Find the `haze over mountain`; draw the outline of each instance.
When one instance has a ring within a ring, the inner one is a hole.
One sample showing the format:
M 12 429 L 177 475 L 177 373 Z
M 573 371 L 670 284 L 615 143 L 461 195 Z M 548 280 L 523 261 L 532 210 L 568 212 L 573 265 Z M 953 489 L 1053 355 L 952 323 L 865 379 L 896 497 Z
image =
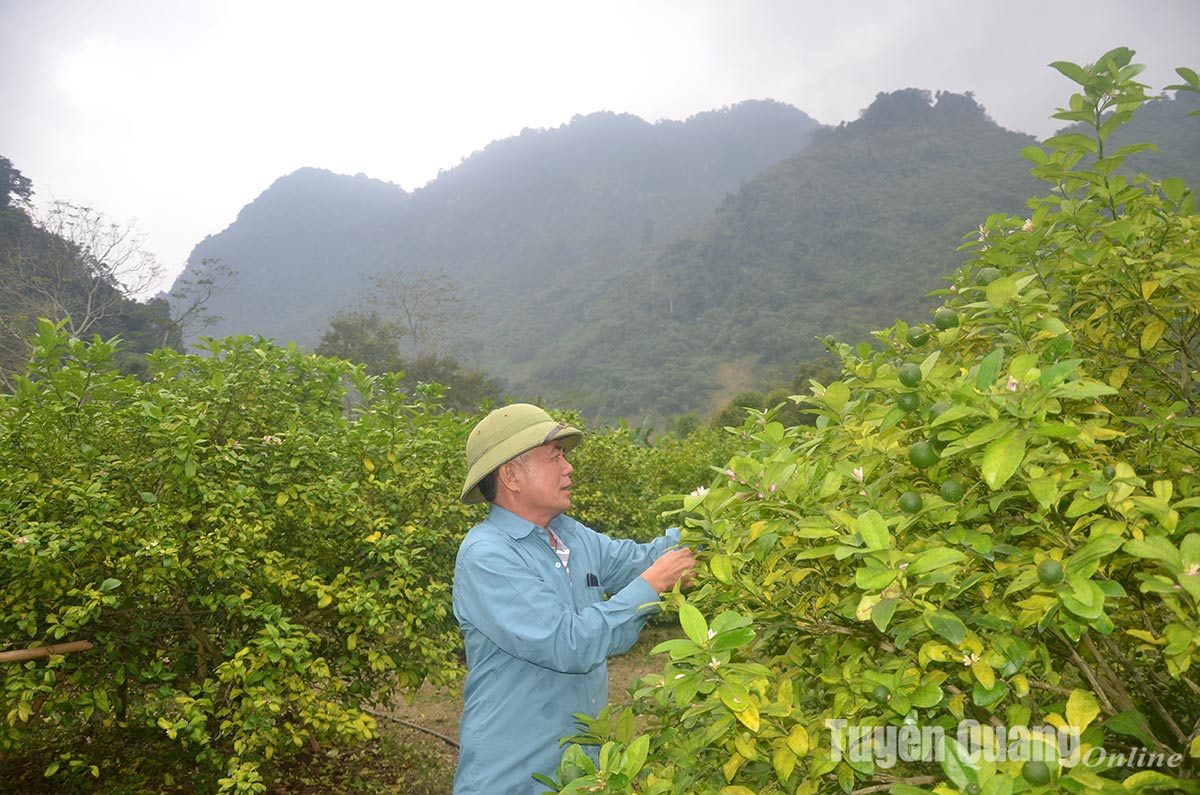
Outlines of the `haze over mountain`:
M 470 291 L 480 309 L 480 326 L 462 332 L 473 340 L 477 365 L 506 381 L 513 396 L 558 400 L 604 417 L 712 409 L 738 389 L 789 380 L 797 365 L 822 355 L 815 337 L 830 333 L 854 341 L 899 317 L 927 320 L 928 294 L 962 262 L 962 239 L 993 211 L 1021 212 L 1026 198 L 1047 192 L 1018 153 L 1035 139 L 997 126 L 970 96 L 910 89 L 881 95 L 854 123 L 823 129 L 798 109 L 772 102 L 749 102 L 680 122 L 650 124 L 628 115 L 596 114 L 494 143 L 414 194 L 369 178 L 305 169 L 282 178 L 242 211 L 234 225 L 197 245 L 188 268 L 215 257 L 238 272 L 235 285 L 214 297 L 212 310 L 226 319 L 208 334 L 257 333 L 312 346 L 332 316 L 360 299 L 370 274 L 395 268 L 441 272 Z M 1129 134 L 1163 143 L 1163 153 L 1138 155 L 1134 168 L 1199 179 L 1200 125 L 1182 121 L 1196 100 L 1179 98 L 1143 110 Z
M 184 279 L 205 259 L 217 259 L 238 272 L 234 284 L 213 299 L 212 310 L 225 319 L 207 332 L 213 336 L 248 332 L 310 345 L 316 342 L 333 314 L 350 306 L 367 287 L 367 276 L 399 268 L 414 272 L 442 272 L 488 302 L 535 287 L 601 254 L 625 251 L 655 237 L 669 235 L 687 221 L 710 212 L 744 179 L 804 146 L 817 123 L 802 112 L 774 101 L 751 101 L 677 122 L 648 123 L 630 115 L 599 113 L 576 118 L 556 129 L 530 131 L 493 143 L 413 194 L 363 175 L 349 177 L 309 168 L 281 178 L 250 204 L 226 230 L 206 238 L 193 250 Z

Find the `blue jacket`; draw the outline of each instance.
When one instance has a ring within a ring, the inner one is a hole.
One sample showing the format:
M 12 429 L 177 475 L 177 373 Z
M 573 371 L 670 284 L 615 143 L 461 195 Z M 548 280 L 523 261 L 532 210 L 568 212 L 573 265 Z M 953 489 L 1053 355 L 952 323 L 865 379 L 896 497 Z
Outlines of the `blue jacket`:
M 630 648 L 660 599 L 654 588 L 638 575 L 679 540 L 677 528 L 648 544 L 611 539 L 561 514 L 549 523 L 551 531 L 570 548 L 569 573 L 550 545 L 545 530 L 493 504 L 487 519 L 467 532 L 457 555 L 452 604 L 464 637 L 468 669 L 459 734 L 460 748 L 454 795 L 528 795 L 545 791 L 530 775 L 537 771 L 553 777 L 562 753 L 558 740 L 579 730 L 572 713 L 596 714 L 607 704 L 608 686 L 606 659 Z

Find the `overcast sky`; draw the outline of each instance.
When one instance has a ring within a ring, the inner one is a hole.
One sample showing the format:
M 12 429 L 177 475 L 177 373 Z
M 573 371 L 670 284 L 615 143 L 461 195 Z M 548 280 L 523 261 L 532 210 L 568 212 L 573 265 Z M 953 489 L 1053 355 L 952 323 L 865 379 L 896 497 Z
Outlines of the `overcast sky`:
M 278 178 L 306 165 L 372 176 L 415 190 L 494 140 L 601 110 L 632 113 L 647 120 L 678 119 L 749 99 L 769 98 L 793 104 L 826 125 L 854 120 L 879 92 L 911 87 L 973 93 L 994 120 L 1007 128 L 1046 137 L 1058 126 L 1048 117 L 1071 93 L 1072 84 L 1045 65 L 1057 59 L 1088 63 L 1113 46 L 1130 46 L 1147 68 L 1141 79 L 1156 89 L 1176 81 L 1174 66 L 1200 67 L 1200 3 L 1195 0 L 1057 0 L 1053 2 L 736 0 L 494 2 L 307 0 L 0 0 L 0 152 L 33 181 L 38 202 L 59 199 L 90 206 L 121 222 L 134 221 L 170 277 L 178 273 L 196 242 L 229 226 L 239 211 Z

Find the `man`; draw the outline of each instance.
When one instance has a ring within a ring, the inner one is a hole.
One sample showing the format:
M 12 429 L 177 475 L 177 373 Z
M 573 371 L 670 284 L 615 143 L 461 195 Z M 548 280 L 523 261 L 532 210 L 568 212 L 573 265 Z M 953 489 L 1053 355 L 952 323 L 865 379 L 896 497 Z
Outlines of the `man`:
M 529 404 L 513 404 L 492 412 L 472 430 L 467 442 L 468 473 L 462 493 L 463 502 L 491 502 L 488 518 L 467 532 L 457 555 L 453 593 L 454 611 L 464 636 L 468 668 L 459 736 L 460 748 L 454 795 L 528 795 L 545 790 L 530 775 L 536 771 L 552 777 L 562 753 L 557 740 L 578 730 L 572 713 L 596 714 L 607 704 L 607 658 L 630 649 L 662 593 L 690 582 L 695 561 L 689 548 L 671 549 L 679 542 L 676 528 L 649 544 L 610 539 L 563 515 L 570 505 L 572 467 L 566 455 L 582 438 L 582 431 L 554 420 L 544 410 Z

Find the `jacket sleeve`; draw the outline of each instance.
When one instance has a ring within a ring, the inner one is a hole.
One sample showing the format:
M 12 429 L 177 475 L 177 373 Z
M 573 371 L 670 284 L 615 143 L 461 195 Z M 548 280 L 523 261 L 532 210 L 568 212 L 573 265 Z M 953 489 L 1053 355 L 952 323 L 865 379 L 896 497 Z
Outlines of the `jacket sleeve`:
M 550 584 L 516 556 L 498 544 L 481 541 L 462 548 L 456 565 L 454 593 L 455 612 L 508 654 L 548 669 L 564 673 L 585 673 L 604 663 L 607 657 L 624 650 L 636 635 L 649 611 L 645 605 L 658 602 L 658 595 L 646 581 L 635 575 L 607 600 L 597 602 L 577 611 L 561 603 Z
M 600 583 L 610 592 L 616 591 L 639 579 L 641 574 L 661 555 L 679 543 L 680 533 L 679 528 L 670 528 L 660 537 L 648 543 L 639 543 L 626 539 L 616 540 L 595 532 L 600 544 L 601 562 Z M 581 525 L 587 532 L 594 532 Z M 655 593 L 655 602 L 659 598 Z

